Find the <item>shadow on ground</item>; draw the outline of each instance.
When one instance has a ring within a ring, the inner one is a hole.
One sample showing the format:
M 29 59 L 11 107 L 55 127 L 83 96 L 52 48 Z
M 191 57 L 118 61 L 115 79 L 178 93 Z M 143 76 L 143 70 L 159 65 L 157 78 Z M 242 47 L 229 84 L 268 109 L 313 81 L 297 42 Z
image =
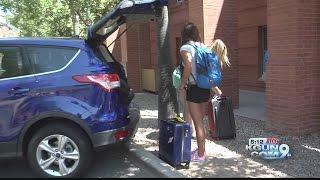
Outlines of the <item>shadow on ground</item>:
M 235 116 L 237 129 L 237 138 L 232 140 L 214 141 L 207 140 L 206 145 L 206 149 L 209 156 L 208 161 L 203 164 L 192 163 L 189 170 L 180 170 L 178 171 L 190 177 L 320 177 L 320 172 L 319 166 L 320 158 L 320 134 L 318 133 L 312 135 L 308 135 L 296 137 L 292 136 L 283 136 L 279 135 L 274 132 L 268 132 L 264 130 L 265 122 L 238 116 Z M 158 100 L 156 95 L 148 93 L 138 93 L 134 100 L 140 107 L 140 112 L 142 117 L 138 125 L 139 128 L 135 137 L 134 142 L 142 146 L 147 150 L 158 156 L 158 145 L 157 112 L 157 104 Z M 292 157 L 281 160 L 264 160 L 258 157 L 251 157 L 249 152 L 244 148 L 248 143 L 249 138 L 254 138 L 256 137 L 278 137 L 281 143 L 289 145 Z M 196 147 L 196 143 L 193 139 L 193 147 Z
M 103 149 L 95 152 L 91 166 L 88 168 L 84 174 L 84 177 L 89 178 L 150 178 L 155 176 L 144 168 L 141 168 L 140 164 L 134 163 L 135 159 L 129 155 L 125 147 L 118 145 L 114 145 L 116 146 L 106 147 Z M 25 160 L 20 158 L 12 158 L 8 159 L 1 159 L 0 164 L 0 178 L 35 178 L 39 177 L 38 175 L 33 173 Z

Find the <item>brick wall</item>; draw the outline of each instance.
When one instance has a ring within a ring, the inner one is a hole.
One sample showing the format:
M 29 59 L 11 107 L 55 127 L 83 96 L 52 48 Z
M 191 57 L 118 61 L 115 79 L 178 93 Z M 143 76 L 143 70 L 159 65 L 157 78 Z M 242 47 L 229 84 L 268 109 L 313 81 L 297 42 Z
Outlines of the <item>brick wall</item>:
M 186 1 L 183 3 L 176 3 L 173 1 L 171 1 L 172 3 L 171 7 L 169 4 L 169 18 L 170 16 L 169 22 L 170 40 L 171 54 L 173 66 L 177 64 L 177 55 L 181 54 L 180 53 L 179 51 L 180 47 L 178 49 L 177 44 L 179 44 L 178 39 L 180 42 L 181 38 L 181 32 L 188 21 L 188 1 Z
M 126 68 L 127 64 L 128 57 L 127 46 L 127 37 L 125 32 L 121 37 L 120 39 L 121 53 L 121 59 L 120 61 L 121 63 L 124 67 L 126 71 L 127 74 L 127 66 Z M 126 24 L 125 24 L 120 27 L 120 32 L 123 32 L 126 28 L 127 27 Z
M 177 49 L 176 45 L 177 41 L 177 38 L 181 37 L 181 31 L 186 23 L 187 23 L 188 17 L 188 1 L 184 1 L 183 3 L 177 3 L 174 1 L 169 1 L 169 20 L 170 42 L 170 46 L 171 52 L 172 64 L 175 65 L 177 61 L 177 54 L 176 56 Z M 156 83 L 159 83 L 158 60 L 158 48 L 157 37 L 156 26 L 154 22 L 150 22 L 152 23 L 149 23 L 149 36 L 148 36 L 150 41 L 149 45 L 150 46 L 145 49 L 144 48 L 144 52 L 149 52 L 150 54 L 150 65 L 143 67 L 149 69 L 154 69 L 156 74 Z
M 140 48 L 139 53 L 140 51 L 141 64 L 142 68 L 151 68 L 152 66 L 151 60 L 150 55 L 151 57 L 150 46 L 150 36 L 148 36 L 150 33 L 149 23 L 143 23 L 145 24 L 140 24 L 140 36 L 139 34 L 140 41 L 139 39 L 140 43 L 139 44 Z
M 206 0 L 189 0 L 188 3 L 188 21 L 193 23 L 198 27 L 201 39 L 204 40 L 205 33 L 204 24 L 204 1 Z
M 121 32 L 121 28 L 120 28 L 108 37 L 105 44 L 110 47 L 108 47 L 108 48 L 111 53 L 112 53 L 116 60 L 118 60 L 120 62 L 122 61 L 121 52 L 121 41 L 120 37 L 117 41 L 116 39 Z
M 238 22 L 237 15 L 237 3 L 232 0 L 221 0 L 217 1 L 207 0 L 203 0 L 204 26 L 204 40 L 205 44 L 210 45 L 213 39 L 221 39 L 226 45 L 228 49 L 228 56 L 231 62 L 231 68 L 228 68 L 223 71 L 223 81 L 222 90 L 224 94 L 231 97 L 235 108 L 239 107 L 239 100 L 238 65 L 238 58 L 237 47 L 238 49 L 237 26 Z
M 184 1 L 183 3 L 177 3 L 174 1 L 169 1 L 169 20 L 170 42 L 171 54 L 172 60 L 172 64 L 175 65 L 177 60 L 176 52 L 177 52 L 176 44 L 177 42 L 177 38 L 181 38 L 181 30 L 182 32 L 184 26 L 188 21 L 189 17 L 188 16 L 188 9 L 189 5 L 188 1 Z M 151 52 L 151 60 L 152 68 L 156 68 L 158 62 L 157 61 L 157 55 L 158 51 L 157 47 L 156 30 L 155 23 L 150 23 L 150 38 L 151 42 L 150 46 Z
M 308 133 L 320 131 L 320 66 L 319 53 L 320 41 L 319 37 L 320 29 L 320 1 L 316 0 L 310 0 L 306 1 L 302 0 L 268 0 L 268 28 L 269 48 L 271 56 L 267 71 L 266 104 L 267 102 L 267 128 L 271 130 L 276 130 L 281 133 L 298 135 Z
M 261 68 L 262 59 L 259 53 L 261 47 L 259 47 L 258 27 L 263 26 L 267 24 L 267 0 L 237 0 L 238 20 L 238 37 L 239 59 L 239 83 L 240 89 L 259 91 L 265 91 L 265 82 L 257 80 L 261 77 Z
M 127 68 L 128 80 L 131 87 L 135 92 L 138 92 L 142 90 L 142 76 L 141 78 L 142 73 L 142 71 L 141 73 L 143 67 L 148 65 L 148 62 L 150 65 L 150 50 L 148 53 L 148 49 L 150 46 L 150 40 L 148 36 L 149 32 L 149 26 L 148 22 L 143 24 L 136 24 L 131 27 L 126 33 L 127 47 L 127 62 L 126 66 Z
M 155 69 L 157 67 L 158 63 L 158 58 L 157 54 L 158 54 L 157 36 L 156 27 L 155 23 L 150 23 L 149 25 L 149 29 L 150 35 L 149 33 L 150 41 L 150 48 L 147 49 L 150 50 L 151 60 L 151 67 L 149 68 L 153 68 Z

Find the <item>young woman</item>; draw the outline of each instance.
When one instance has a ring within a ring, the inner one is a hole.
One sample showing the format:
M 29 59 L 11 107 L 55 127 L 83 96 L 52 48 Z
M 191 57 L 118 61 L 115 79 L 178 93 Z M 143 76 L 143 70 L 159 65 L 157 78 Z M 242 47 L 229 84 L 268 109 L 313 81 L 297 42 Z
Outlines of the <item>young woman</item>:
M 218 56 L 218 58 L 221 68 L 222 69 L 226 67 L 230 67 L 230 65 L 231 65 L 228 57 L 227 56 L 227 48 L 223 41 L 219 39 L 217 39 L 213 41 L 211 47 L 212 51 Z M 222 95 L 222 92 L 219 87 L 215 87 L 213 88 L 212 89 L 212 93 L 218 95 Z
M 179 85 L 181 81 L 179 78 L 179 83 L 174 83 L 175 85 L 178 101 L 179 107 L 179 113 L 183 112 L 183 117 L 185 121 L 189 123 L 191 127 L 192 137 L 193 138 L 197 137 L 196 136 L 195 133 L 194 124 L 191 117 L 190 112 L 188 108 L 187 102 L 186 99 L 186 93 L 183 91 L 179 91 Z M 176 68 L 179 68 L 179 71 L 184 71 L 179 66 L 183 61 L 181 56 L 180 54 L 180 50 L 178 50 L 179 52 L 179 58 L 177 61 Z M 176 81 L 178 81 L 174 79 L 174 75 L 173 77 L 173 80 Z
M 205 132 L 203 119 L 206 113 L 207 109 L 208 102 L 210 98 L 210 90 L 197 87 L 195 80 L 196 78 L 196 73 L 195 56 L 196 50 L 193 46 L 205 46 L 201 41 L 199 34 L 198 28 L 192 23 L 188 23 L 184 28 L 181 34 L 182 36 L 182 46 L 180 49 L 180 53 L 183 59 L 184 70 L 179 89 L 180 93 L 178 94 L 186 94 L 186 97 L 188 108 L 195 126 L 198 149 L 192 151 L 191 161 L 204 162 L 206 158 L 205 149 L 205 142 L 206 136 Z M 229 60 L 224 57 L 227 51 L 225 47 L 221 46 L 221 42 L 213 42 L 212 48 L 217 54 L 221 65 L 230 65 Z M 222 93 L 218 87 L 214 87 L 211 91 L 216 94 L 221 95 Z
M 183 59 L 184 70 L 183 75 L 181 79 L 181 83 L 179 88 L 180 94 L 186 94 L 186 98 L 189 111 L 190 111 L 191 117 L 194 123 L 196 134 L 198 149 L 192 152 L 191 161 L 199 161 L 201 162 L 205 160 L 205 139 L 206 137 L 204 127 L 203 119 L 206 113 L 207 105 L 208 101 L 210 97 L 210 90 L 197 87 L 195 80 L 196 76 L 195 56 L 196 50 L 192 45 L 199 46 L 205 46 L 201 41 L 199 34 L 198 28 L 192 23 L 188 23 L 184 28 L 181 34 L 182 36 L 182 46 L 180 49 L 180 53 Z

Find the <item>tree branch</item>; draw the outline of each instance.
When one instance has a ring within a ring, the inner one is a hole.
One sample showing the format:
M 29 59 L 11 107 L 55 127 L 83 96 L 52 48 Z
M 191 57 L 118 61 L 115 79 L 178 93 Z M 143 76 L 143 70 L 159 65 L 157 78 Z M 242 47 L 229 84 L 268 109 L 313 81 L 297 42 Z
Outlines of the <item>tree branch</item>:
M 77 15 L 78 15 L 81 22 L 87 26 L 91 25 L 92 21 L 89 19 L 84 19 L 81 14 L 78 8 L 76 11 L 75 11 Z

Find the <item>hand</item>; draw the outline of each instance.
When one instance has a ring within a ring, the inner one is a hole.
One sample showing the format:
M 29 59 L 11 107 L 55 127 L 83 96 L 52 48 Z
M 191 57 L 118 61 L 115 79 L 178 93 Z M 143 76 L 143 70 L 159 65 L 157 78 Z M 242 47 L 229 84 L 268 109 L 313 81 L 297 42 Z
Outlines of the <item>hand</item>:
M 220 96 L 222 95 L 222 90 L 221 92 L 220 88 L 218 88 L 217 86 L 211 89 L 213 95 L 217 95 Z
M 219 96 L 223 95 L 222 94 L 222 91 L 219 89 L 218 89 L 216 94 Z

